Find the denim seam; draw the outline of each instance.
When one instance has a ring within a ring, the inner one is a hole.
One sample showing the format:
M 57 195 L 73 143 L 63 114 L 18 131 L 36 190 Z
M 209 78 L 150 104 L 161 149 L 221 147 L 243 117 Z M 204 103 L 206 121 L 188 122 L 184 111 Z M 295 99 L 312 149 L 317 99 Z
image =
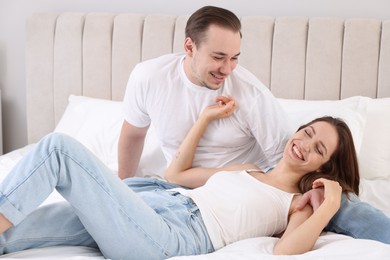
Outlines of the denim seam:
M 10 196 L 22 185 L 28 180 L 39 167 L 41 167 L 48 158 L 51 157 L 52 153 L 57 149 L 55 147 L 51 152 L 50 150 L 46 157 L 43 157 L 42 160 L 37 163 L 32 169 L 29 173 L 29 174 L 25 176 L 25 178 L 20 181 L 21 182 L 15 184 L 13 189 L 12 189 L 6 194 L 4 194 L 5 197 L 9 197 Z
M 0 246 L 3 247 L 7 247 L 12 246 L 15 244 L 26 242 L 29 242 L 37 240 L 38 241 L 44 241 L 49 242 L 54 241 L 58 242 L 59 241 L 67 241 L 77 239 L 80 237 L 82 237 L 89 231 L 85 230 L 84 231 L 84 232 L 80 234 L 63 237 L 43 237 L 35 238 L 31 237 L 31 238 L 26 237 L 12 241 L 13 242 L 4 243 L 0 243 Z

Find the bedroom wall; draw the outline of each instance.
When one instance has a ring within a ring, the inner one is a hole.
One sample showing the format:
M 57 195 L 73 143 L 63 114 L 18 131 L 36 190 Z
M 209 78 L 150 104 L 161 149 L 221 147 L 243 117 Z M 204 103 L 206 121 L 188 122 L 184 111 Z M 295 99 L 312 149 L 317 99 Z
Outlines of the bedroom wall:
M 258 0 L 199 0 L 193 1 L 171 0 L 68 0 L 0 0 L 0 86 L 2 102 L 3 134 L 3 151 L 8 152 L 14 149 L 27 145 L 25 93 L 25 55 L 24 51 L 25 31 L 25 23 L 26 17 L 35 12 L 62 12 L 66 11 L 85 12 L 125 12 L 171 14 L 189 14 L 203 5 L 215 5 L 227 8 L 233 11 L 238 15 L 301 16 L 326 16 L 346 18 L 353 17 L 384 19 L 390 19 L 390 1 L 386 0 Z

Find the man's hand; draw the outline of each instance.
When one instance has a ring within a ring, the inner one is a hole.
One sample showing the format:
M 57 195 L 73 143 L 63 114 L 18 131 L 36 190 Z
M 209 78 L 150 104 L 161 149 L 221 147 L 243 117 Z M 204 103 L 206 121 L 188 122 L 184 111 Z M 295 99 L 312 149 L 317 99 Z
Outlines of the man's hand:
M 321 187 L 317 188 L 315 188 L 310 190 L 303 194 L 302 198 L 298 201 L 296 208 L 298 210 L 299 210 L 303 209 L 305 205 L 309 204 L 313 208 L 313 212 L 314 211 L 321 205 L 324 200 L 324 189 Z

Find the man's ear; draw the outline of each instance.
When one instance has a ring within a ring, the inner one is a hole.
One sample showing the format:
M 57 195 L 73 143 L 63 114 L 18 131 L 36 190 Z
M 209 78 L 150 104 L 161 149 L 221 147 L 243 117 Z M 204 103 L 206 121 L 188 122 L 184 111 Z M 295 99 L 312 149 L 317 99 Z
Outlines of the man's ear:
M 184 49 L 187 55 L 191 57 L 192 57 L 195 46 L 195 44 L 190 37 L 187 37 L 184 42 Z

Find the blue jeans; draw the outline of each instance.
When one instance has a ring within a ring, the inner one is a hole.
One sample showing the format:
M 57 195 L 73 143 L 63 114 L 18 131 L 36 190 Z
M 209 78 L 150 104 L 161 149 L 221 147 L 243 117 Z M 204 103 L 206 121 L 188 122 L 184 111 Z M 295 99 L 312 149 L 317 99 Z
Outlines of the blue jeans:
M 113 259 L 163 259 L 179 255 L 191 255 L 213 252 L 213 248 L 197 206 L 191 199 L 176 192 L 165 191 L 175 185 L 156 180 L 134 179 L 134 187 L 139 193 L 135 192 L 130 188 L 123 182 L 106 167 L 85 148 L 75 140 L 62 134 L 50 134 L 40 141 L 33 150 L 17 164 L 0 186 L 0 212 L 15 225 L 0 236 L 0 254 L 32 248 L 60 245 L 78 245 L 99 248 L 105 257 Z M 37 208 L 53 190 L 55 188 L 67 201 Z M 143 184 L 146 188 L 142 189 Z
M 349 194 L 349 199 L 343 193 L 340 209 L 328 224 L 325 230 L 341 234 L 344 234 L 355 238 L 375 240 L 385 243 L 390 244 L 390 218 L 385 215 L 384 213 L 365 202 L 363 202 L 354 194 Z

